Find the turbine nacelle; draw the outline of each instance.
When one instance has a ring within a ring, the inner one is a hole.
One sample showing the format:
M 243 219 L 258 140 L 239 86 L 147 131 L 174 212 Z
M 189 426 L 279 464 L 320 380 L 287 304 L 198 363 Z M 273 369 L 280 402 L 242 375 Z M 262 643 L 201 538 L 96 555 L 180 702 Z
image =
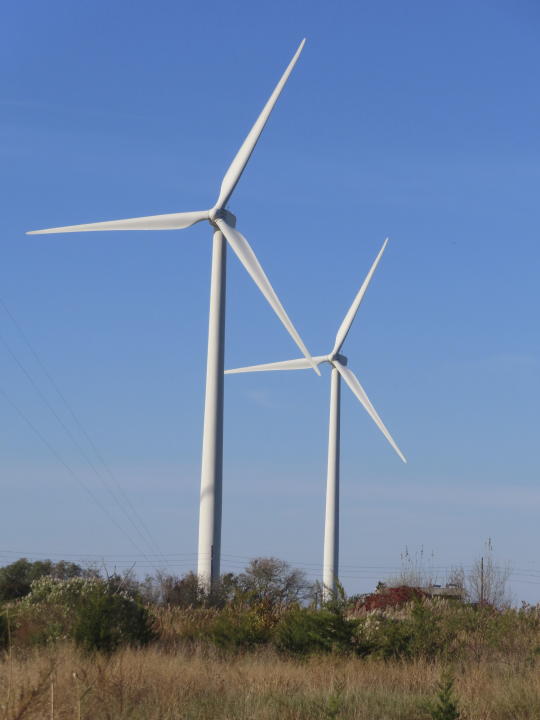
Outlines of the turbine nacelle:
M 348 361 L 347 357 L 339 353 L 330 353 L 327 358 L 327 362 L 333 365 L 335 361 L 339 363 L 343 366 L 347 366 Z
M 318 367 L 287 314 L 247 239 L 236 228 L 236 217 L 225 209 L 237 184 L 240 179 L 271 113 L 304 46 L 303 40 L 224 175 L 216 202 L 211 209 L 183 212 L 57 227 L 34 231 L 28 234 L 45 234 L 70 232 L 148 230 L 176 230 L 188 228 L 199 222 L 208 221 L 213 228 L 215 241 L 220 237 L 216 234 L 219 230 L 302 353 L 304 362 L 320 376 Z M 223 360 L 225 329 L 224 320 L 226 262 L 225 243 L 213 242 L 205 406 L 203 438 L 198 563 L 198 573 L 208 591 L 219 578 L 220 570 L 222 460 L 223 456 Z
M 311 358 L 317 366 L 327 363 L 332 367 L 331 379 L 326 502 L 325 521 L 323 579 L 323 598 L 328 601 L 335 594 L 338 574 L 339 556 L 339 482 L 340 452 L 340 414 L 341 380 L 349 388 L 402 461 L 406 463 L 405 458 L 376 411 L 360 382 L 352 370 L 348 366 L 348 359 L 340 352 L 362 301 L 387 244 L 385 240 L 362 285 L 356 295 L 337 332 L 334 346 L 329 354 Z M 254 366 L 225 370 L 226 374 L 267 371 L 285 371 L 310 369 L 310 363 L 306 357 L 269 363 Z
M 403 462 L 406 460 L 373 406 L 355 374 L 347 367 L 348 363 L 347 357 L 339 353 L 346 338 L 378 264 L 385 250 L 388 241 L 386 238 L 363 283 L 338 330 L 334 347 L 328 355 L 317 356 L 312 359 L 316 366 L 327 362 L 338 371 L 339 375 L 356 397 Z M 302 370 L 313 367 L 308 358 L 304 357 L 295 359 L 233 369 L 224 371 L 227 374 L 267 371 Z
M 218 199 L 213 207 L 208 210 L 167 214 L 52 228 L 29 232 L 33 234 L 94 231 L 129 230 L 170 230 L 187 228 L 199 222 L 208 221 L 214 229 L 221 231 L 227 242 L 272 308 L 314 371 L 320 375 L 318 368 L 287 314 L 255 254 L 245 237 L 236 230 L 236 217 L 225 208 L 239 180 L 263 130 L 274 106 L 302 50 L 305 40 L 303 40 L 229 167 L 223 178 Z
M 229 211 L 223 208 L 212 208 L 208 214 L 208 220 L 211 225 L 218 229 L 216 221 L 218 220 L 222 220 L 227 223 L 230 227 L 235 228 L 236 226 L 236 216 Z

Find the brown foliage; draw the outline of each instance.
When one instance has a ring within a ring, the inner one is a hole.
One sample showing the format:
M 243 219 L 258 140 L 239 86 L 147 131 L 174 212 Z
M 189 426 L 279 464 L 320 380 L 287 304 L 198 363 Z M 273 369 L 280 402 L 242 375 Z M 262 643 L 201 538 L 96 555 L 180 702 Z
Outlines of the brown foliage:
M 427 703 L 434 698 L 445 667 L 436 662 L 386 662 L 339 656 L 314 657 L 303 661 L 285 659 L 267 651 L 225 657 L 207 648 L 194 646 L 188 651 L 166 652 L 154 646 L 142 650 L 126 649 L 108 657 L 82 655 L 68 642 L 51 649 L 44 648 L 28 653 L 15 653 L 11 662 L 11 697 L 8 709 L 5 705 L 9 675 L 9 658 L 0 659 L 0 717 L 7 720 L 35 720 L 79 718 L 83 720 L 216 720 L 316 720 L 333 717 L 345 720 L 428 720 Z M 540 715 L 540 679 L 537 666 L 516 668 L 512 663 L 480 663 L 472 662 L 455 669 L 455 692 L 460 709 L 467 720 L 536 720 Z
M 368 611 L 375 610 L 385 610 L 389 608 L 400 608 L 416 599 L 428 597 L 426 593 L 419 588 L 407 586 L 402 586 L 385 588 L 380 591 L 367 595 L 357 603 L 355 609 L 363 609 Z

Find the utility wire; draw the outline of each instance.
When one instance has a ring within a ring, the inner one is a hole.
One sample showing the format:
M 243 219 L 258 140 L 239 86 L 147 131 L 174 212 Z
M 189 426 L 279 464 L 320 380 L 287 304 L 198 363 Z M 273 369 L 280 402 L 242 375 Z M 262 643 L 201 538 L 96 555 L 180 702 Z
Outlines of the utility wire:
M 112 558 L 129 562 L 140 559 L 140 555 L 128 553 L 113 553 L 109 554 L 95 553 L 53 553 L 0 549 L 0 554 L 25 555 L 23 554 L 69 557 Z M 379 570 L 384 572 L 395 571 L 401 571 L 403 567 L 396 564 L 388 565 L 384 564 L 378 565 L 368 564 L 364 565 L 353 564 L 340 566 L 353 570 L 366 571 Z M 222 553 L 221 556 L 226 564 L 234 565 L 244 564 L 253 560 L 253 556 Z M 198 552 L 165 553 L 165 557 L 169 558 L 171 562 L 186 562 L 198 556 Z M 431 566 L 425 570 L 449 571 L 456 567 L 470 569 L 475 565 L 471 563 L 454 563 L 442 565 Z M 286 560 L 288 564 L 298 569 L 311 567 L 320 568 L 320 563 L 315 562 Z M 528 576 L 540 576 L 540 569 L 516 567 L 511 569 L 513 574 L 522 574 Z M 495 569 L 505 569 L 506 565 L 496 564 Z
M 21 371 L 28 380 L 43 403 L 52 414 L 79 451 L 84 459 L 100 480 L 105 488 L 120 508 L 127 519 L 145 543 L 146 539 L 125 509 L 112 489 L 107 484 L 102 476 L 70 430 L 48 400 L 30 374 L 18 359 L 2 336 L 0 334 L 0 341 L 4 346 Z
M 91 498 L 101 509 L 144 558 L 148 560 L 145 553 L 135 541 L 117 521 L 107 508 L 94 494 L 88 486 L 84 483 L 71 466 L 66 463 L 64 459 L 26 415 L 7 394 L 4 389 L 0 386 L 0 393 L 6 401 L 17 413 L 31 429 L 57 460 L 66 470 L 71 477 L 84 489 Z M 156 566 L 152 564 L 153 567 L 157 570 Z
M 85 562 L 100 562 L 118 567 L 129 568 L 141 556 L 127 555 L 119 555 L 52 553 L 38 553 L 9 550 L 0 550 L 0 556 L 4 555 L 60 557 L 84 558 Z M 399 572 L 401 568 L 395 565 L 348 565 L 349 569 L 339 574 L 343 579 L 358 580 L 380 580 L 382 576 L 394 572 Z M 178 569 L 187 569 L 193 567 L 197 553 L 168 553 L 165 557 L 170 558 L 168 565 Z M 516 582 L 534 585 L 540 585 L 540 572 L 523 568 L 515 568 L 510 575 Z M 228 570 L 245 570 L 246 564 L 252 558 L 246 556 L 229 555 L 236 560 L 227 560 L 224 553 L 224 564 Z M 310 577 L 320 578 L 320 564 L 303 562 L 294 564 L 295 568 L 302 570 Z M 440 565 L 436 568 L 443 573 L 452 570 L 456 565 L 452 565 Z M 458 564 L 465 569 L 472 569 L 472 565 Z M 496 569 L 504 570 L 505 566 L 497 564 Z M 138 563 L 139 568 L 148 567 L 147 565 Z
M 4 337 L 0 335 L 0 340 L 10 356 L 30 383 L 42 401 L 77 448 L 81 455 L 99 479 L 104 487 L 111 496 L 142 541 L 150 547 L 152 552 L 161 556 L 161 560 L 165 561 L 163 554 L 155 541 L 143 519 L 137 511 L 87 432 L 73 410 L 71 406 L 33 347 L 24 331 L 11 312 L 1 297 L 0 305 L 13 323 L 41 369 L 72 417 L 77 426 L 88 442 L 95 455 L 117 488 L 120 498 L 114 488 L 108 483 L 67 425 L 63 421 L 40 388 L 28 370 L 18 358 Z M 129 506 L 138 523 L 133 518 L 126 509 L 122 501 Z

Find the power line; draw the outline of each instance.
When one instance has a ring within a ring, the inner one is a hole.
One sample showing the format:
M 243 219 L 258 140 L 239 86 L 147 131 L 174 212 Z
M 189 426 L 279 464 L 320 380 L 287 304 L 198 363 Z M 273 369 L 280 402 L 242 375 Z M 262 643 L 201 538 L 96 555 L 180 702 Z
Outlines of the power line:
M 102 554 L 25 552 L 12 550 L 0 550 L 0 556 L 7 555 L 71 558 L 80 559 L 87 563 L 101 563 L 121 568 L 130 568 L 135 561 L 139 569 L 150 567 L 145 560 L 141 561 L 141 556 L 128 554 L 106 555 Z M 383 576 L 402 570 L 398 565 L 350 565 L 340 574 L 341 578 L 349 580 L 380 580 Z M 165 553 L 168 563 L 168 567 L 180 570 L 187 570 L 195 565 L 197 553 Z M 510 578 L 519 583 L 535 585 L 540 585 L 540 572 L 521 568 L 517 568 L 510 573 Z M 253 557 L 230 554 L 223 554 L 224 566 L 229 570 L 240 571 L 245 569 L 247 564 Z M 303 570 L 309 578 L 320 578 L 320 564 L 305 562 L 298 563 L 289 562 L 294 568 Z M 442 572 L 447 572 L 455 568 L 456 564 L 450 565 L 440 565 L 436 568 Z M 474 566 L 459 564 L 459 566 L 469 570 Z M 497 565 L 496 570 L 504 570 L 505 566 Z
M 0 340 L 10 356 L 25 376 L 43 403 L 51 413 L 78 450 L 84 459 L 116 503 L 143 543 L 147 543 L 152 550 L 165 559 L 144 521 L 133 505 L 87 432 L 73 410 L 71 406 L 29 340 L 22 328 L 13 315 L 1 297 L 0 305 L 13 323 L 40 367 L 72 417 L 79 429 L 87 440 L 99 461 L 104 467 L 107 473 L 116 486 L 123 499 L 129 506 L 138 523 L 132 517 L 113 488 L 102 475 L 72 432 L 53 407 L 31 374 L 19 359 L 4 337 L 0 335 Z
M 91 498 L 109 518 L 114 525 L 119 529 L 143 557 L 147 560 L 147 556 L 135 541 L 117 521 L 109 511 L 94 494 L 91 490 L 70 466 L 65 461 L 55 448 L 45 437 L 41 432 L 7 394 L 4 389 L 0 385 L 0 393 L 6 401 L 26 423 L 57 460 L 66 470 L 71 477 L 84 489 Z M 157 566 L 153 566 L 157 571 Z

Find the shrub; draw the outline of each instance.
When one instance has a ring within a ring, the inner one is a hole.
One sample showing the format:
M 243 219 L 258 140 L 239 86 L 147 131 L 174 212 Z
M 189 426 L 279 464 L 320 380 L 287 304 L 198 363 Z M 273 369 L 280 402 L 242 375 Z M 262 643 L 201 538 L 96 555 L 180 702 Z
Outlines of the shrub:
M 90 596 L 100 588 L 105 587 L 106 583 L 98 578 L 89 578 L 75 577 L 64 580 L 48 576 L 44 576 L 32 582 L 31 589 L 27 596 L 20 602 L 23 607 L 42 604 L 59 606 L 67 610 L 72 610 L 78 607 L 81 601 Z
M 443 610 L 447 609 L 429 601 L 418 600 L 396 613 L 387 612 L 373 613 L 358 621 L 355 634 L 358 647 L 364 654 L 368 652 L 385 659 L 419 657 L 430 658 L 451 653 L 455 646 L 456 629 L 455 622 L 444 622 Z
M 238 650 L 250 649 L 262 644 L 266 643 L 270 640 L 271 632 L 269 625 L 262 616 L 252 610 L 238 612 L 233 610 L 224 610 L 216 616 L 208 631 L 209 638 L 218 646 L 225 649 Z
M 60 606 L 43 604 L 27 605 L 20 604 L 13 606 L 12 625 L 12 639 L 19 646 L 43 645 L 58 641 L 67 639 L 71 636 L 72 620 L 70 613 Z
M 30 592 L 13 606 L 15 633 L 18 643 L 25 645 L 44 644 L 71 637 L 73 632 L 73 626 L 77 611 L 84 599 L 103 586 L 103 581 L 95 578 L 91 579 L 76 577 L 66 580 L 61 580 L 48 576 L 44 576 L 32 582 Z
M 141 646 L 146 644 L 155 637 L 151 619 L 147 609 L 137 599 L 117 593 L 112 592 L 104 585 L 90 593 L 79 606 L 73 630 L 73 636 L 77 644 L 88 651 L 99 651 L 110 653 L 117 649 L 120 645 L 130 645 Z
M 14 606 L 14 612 L 17 641 L 23 644 L 44 644 L 74 637 L 77 643 L 88 650 L 112 651 L 121 644 L 142 645 L 154 637 L 151 617 L 132 588 L 123 588 L 115 577 L 106 581 L 96 578 L 75 577 L 67 580 L 59 580 L 52 577 L 42 577 L 32 583 L 31 592 Z
M 411 614 L 407 623 L 410 633 L 409 654 L 416 657 L 421 656 L 427 658 L 432 658 L 444 652 L 450 645 L 453 633 L 451 627 L 442 627 L 442 619 L 436 603 L 428 603 L 416 600 L 413 605 Z
M 316 610 L 301 608 L 296 608 L 283 615 L 275 630 L 275 643 L 277 648 L 282 651 L 299 655 L 305 655 L 317 652 L 346 651 L 351 649 L 355 621 L 347 620 L 342 614 L 332 612 L 326 609 Z
M 432 720 L 459 720 L 461 716 L 458 710 L 456 701 L 453 695 L 453 681 L 452 677 L 447 675 L 442 678 L 439 684 L 438 689 L 437 701 L 429 709 Z
M 31 590 L 32 583 L 40 578 L 48 576 L 63 580 L 75 577 L 79 577 L 89 573 L 76 564 L 64 561 L 54 563 L 50 560 L 32 562 L 24 558 L 20 559 L 0 569 L 0 602 L 14 600 L 28 595 Z
M 383 659 L 406 657 L 410 655 L 411 641 L 411 629 L 406 621 L 396 618 L 372 615 L 357 622 L 354 635 L 354 642 L 357 653 L 361 655 L 372 654 Z
M 379 591 L 366 596 L 357 603 L 356 609 L 364 609 L 369 611 L 378 609 L 383 610 L 390 608 L 397 608 L 402 607 L 407 604 L 416 599 L 427 597 L 426 593 L 419 588 L 407 586 L 399 586 L 397 587 L 384 587 Z
M 245 571 L 236 578 L 235 598 L 247 605 L 256 606 L 263 605 L 271 611 L 280 611 L 285 608 L 290 607 L 311 597 L 313 589 L 304 572 L 298 569 L 293 569 L 287 562 L 271 557 L 266 558 L 262 557 L 251 560 Z
M 208 591 L 197 574 L 192 571 L 182 576 L 158 573 L 155 579 L 148 575 L 143 584 L 139 583 L 139 589 L 147 600 L 167 606 L 174 606 L 187 609 L 202 608 L 222 608 L 232 602 L 238 590 L 238 576 L 232 573 L 226 573 L 221 576 L 219 581 Z

